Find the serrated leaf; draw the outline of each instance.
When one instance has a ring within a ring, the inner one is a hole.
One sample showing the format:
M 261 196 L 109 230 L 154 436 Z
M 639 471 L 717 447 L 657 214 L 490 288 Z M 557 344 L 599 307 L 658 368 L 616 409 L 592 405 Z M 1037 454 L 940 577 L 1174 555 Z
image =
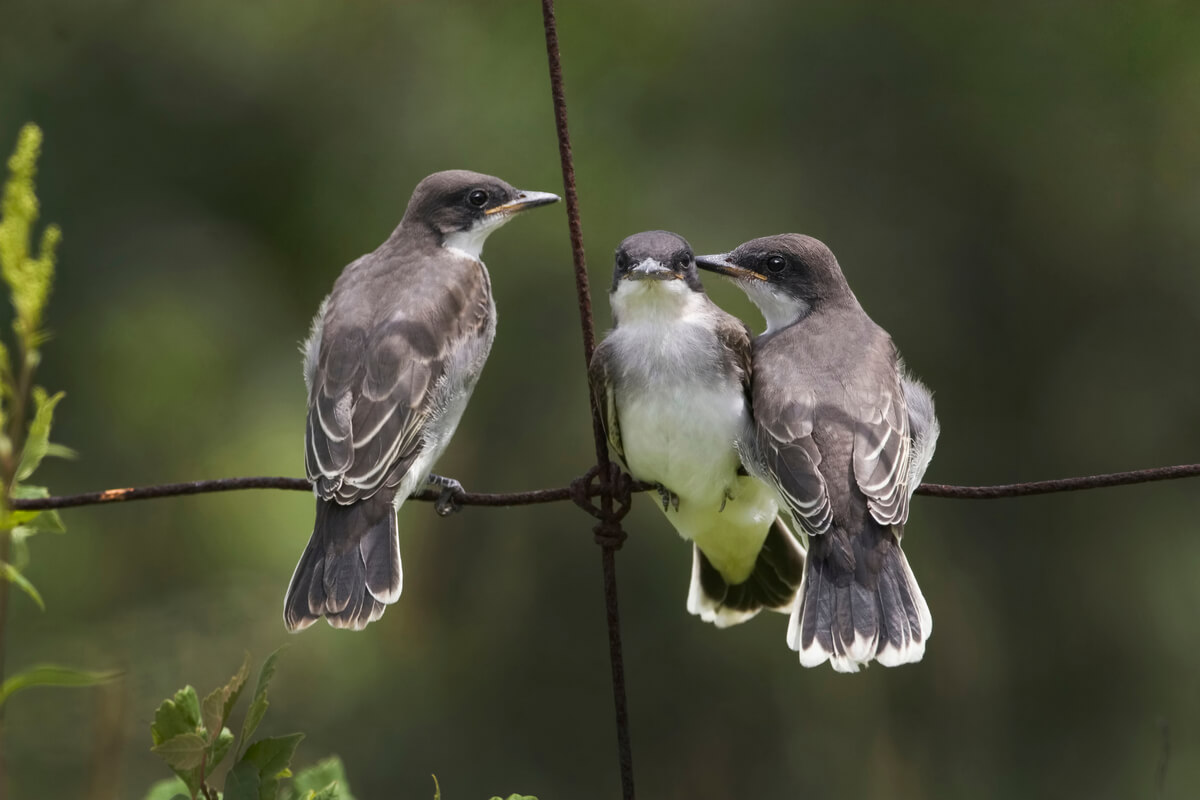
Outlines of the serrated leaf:
M 215 740 L 210 743 L 206 770 L 210 774 L 220 763 L 231 748 L 234 742 L 234 736 L 232 732 L 228 727 L 222 728 Z
M 151 786 L 143 800 L 176 800 L 176 798 L 190 798 L 190 790 L 184 782 L 178 777 L 172 777 L 158 782 Z
M 28 595 L 38 606 L 43 612 L 45 609 L 45 604 L 38 591 L 28 579 L 13 565 L 6 562 L 0 561 L 0 577 L 15 585 Z
M 340 800 L 355 800 L 350 790 L 342 761 L 336 756 L 332 756 L 297 772 L 285 800 L 301 800 L 308 791 L 318 796 L 330 786 L 336 787 L 336 797 Z
M 13 695 L 26 689 L 40 686 L 49 687 L 75 688 L 93 686 L 119 678 L 122 673 L 113 671 L 98 672 L 77 670 L 60 666 L 44 664 L 31 667 L 7 678 L 0 687 L 0 706 Z
M 264 780 L 277 778 L 289 767 L 291 759 L 299 743 L 304 737 L 304 733 L 295 733 L 283 736 L 264 738 L 251 743 L 243 756 L 242 761 L 254 764 L 258 769 L 260 777 Z
M 189 686 L 177 691 L 172 699 L 165 700 L 156 711 L 155 720 L 151 727 L 153 741 L 156 746 L 182 733 L 195 733 L 201 726 L 199 703 L 194 688 Z
M 269 705 L 266 694 L 268 686 L 274 675 L 278 657 L 283 648 L 281 647 L 270 654 L 264 662 L 257 680 L 254 696 L 243 723 L 240 746 L 244 748 L 262 720 Z
M 32 394 L 35 411 L 34 417 L 28 430 L 20 463 L 16 475 L 17 481 L 24 481 L 32 475 L 46 455 L 49 448 L 49 437 L 55 407 L 65 395 L 63 391 L 49 397 L 43 387 L 34 387 Z
M 216 737 L 223 728 L 244 686 L 249 670 L 249 654 L 246 652 L 242 665 L 225 686 L 218 688 L 205 697 L 202 706 L 202 719 L 204 726 L 210 737 Z
M 207 743 L 203 737 L 196 733 L 184 733 L 173 737 L 160 744 L 153 746 L 152 751 L 164 759 L 172 769 L 179 771 L 188 771 L 198 768 L 203 761 L 207 747 Z

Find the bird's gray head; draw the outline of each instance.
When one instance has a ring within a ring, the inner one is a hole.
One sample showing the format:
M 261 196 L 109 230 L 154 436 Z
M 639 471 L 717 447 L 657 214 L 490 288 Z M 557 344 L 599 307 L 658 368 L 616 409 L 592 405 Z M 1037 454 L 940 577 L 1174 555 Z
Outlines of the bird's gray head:
M 402 228 L 423 227 L 433 231 L 442 246 L 460 251 L 473 258 L 478 258 L 487 236 L 521 211 L 559 201 L 559 197 L 550 193 L 519 190 L 499 178 L 465 170 L 451 170 L 432 174 L 421 181 L 414 190 L 401 224 Z
M 763 313 L 771 330 L 788 325 L 819 307 L 853 300 L 853 296 L 834 255 L 825 244 L 815 238 L 799 234 L 781 234 L 747 241 L 729 253 L 696 257 L 698 267 L 728 277 L 742 288 Z
M 615 293 L 624 285 L 643 282 L 648 289 L 658 285 L 670 291 L 689 290 L 694 292 L 703 293 L 694 255 L 690 244 L 679 235 L 665 231 L 648 231 L 632 235 L 623 240 L 616 250 L 613 279 L 611 292 Z

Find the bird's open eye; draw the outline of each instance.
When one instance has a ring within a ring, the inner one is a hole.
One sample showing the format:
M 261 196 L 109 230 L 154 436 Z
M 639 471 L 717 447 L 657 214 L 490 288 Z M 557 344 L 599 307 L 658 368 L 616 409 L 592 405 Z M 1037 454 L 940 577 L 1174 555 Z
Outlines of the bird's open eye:
M 489 199 L 489 195 L 485 190 L 479 189 L 475 189 L 470 192 L 467 199 L 470 204 L 478 208 L 484 207 L 487 203 Z
M 785 260 L 782 256 L 774 255 L 767 258 L 766 265 L 768 270 L 773 273 L 779 273 L 785 268 L 786 264 Z
M 629 268 L 629 260 L 627 256 L 624 252 L 618 252 L 616 256 L 616 265 L 619 270 L 623 272 Z
M 690 253 L 684 252 L 679 255 L 676 260 L 678 267 L 681 271 L 686 269 L 692 257 Z

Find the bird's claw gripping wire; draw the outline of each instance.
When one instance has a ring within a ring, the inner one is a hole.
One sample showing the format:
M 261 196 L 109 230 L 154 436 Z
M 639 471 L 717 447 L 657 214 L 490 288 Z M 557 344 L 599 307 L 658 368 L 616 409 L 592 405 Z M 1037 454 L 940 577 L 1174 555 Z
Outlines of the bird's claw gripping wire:
M 431 474 L 428 479 L 429 484 L 440 488 L 440 492 L 434 503 L 435 512 L 440 516 L 447 516 L 460 510 L 462 506 L 459 497 L 465 492 L 462 485 L 457 479 Z

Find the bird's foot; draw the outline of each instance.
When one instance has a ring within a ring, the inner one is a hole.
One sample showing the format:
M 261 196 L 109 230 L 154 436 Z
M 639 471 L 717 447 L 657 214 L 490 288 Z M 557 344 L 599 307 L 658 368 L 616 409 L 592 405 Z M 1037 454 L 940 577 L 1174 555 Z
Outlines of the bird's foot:
M 668 507 L 672 507 L 677 512 L 679 508 L 679 497 L 664 486 L 659 484 L 656 488 L 661 500 L 664 512 L 668 511 Z
M 462 484 L 453 478 L 430 474 L 428 483 L 441 489 L 439 495 L 434 504 L 435 512 L 440 516 L 447 516 L 462 509 L 461 504 L 456 497 L 464 492 Z
M 721 505 L 718 511 L 723 512 L 725 508 L 728 501 L 734 499 L 734 496 L 730 488 L 726 487 L 724 491 L 724 494 Z

